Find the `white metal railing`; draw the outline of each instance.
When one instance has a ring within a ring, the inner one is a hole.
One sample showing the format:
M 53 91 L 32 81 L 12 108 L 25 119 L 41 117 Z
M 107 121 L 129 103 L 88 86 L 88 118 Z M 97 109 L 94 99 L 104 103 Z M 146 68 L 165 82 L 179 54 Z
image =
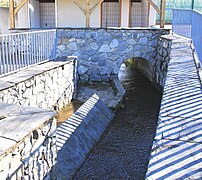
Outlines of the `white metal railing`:
M 28 66 L 46 61 L 55 58 L 56 52 L 56 30 L 46 30 L 44 31 L 36 31 L 30 32 L 16 33 L 5 35 L 0 35 L 0 75 L 6 74 Z

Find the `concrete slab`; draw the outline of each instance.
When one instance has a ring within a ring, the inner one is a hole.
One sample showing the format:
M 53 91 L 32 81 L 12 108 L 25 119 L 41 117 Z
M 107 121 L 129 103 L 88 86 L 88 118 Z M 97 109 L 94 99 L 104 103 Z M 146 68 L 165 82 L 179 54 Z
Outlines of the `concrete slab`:
M 108 125 L 112 121 L 114 114 L 100 99 L 95 93 L 89 100 L 85 103 L 65 122 L 58 127 L 56 132 L 57 140 L 58 159 L 57 157 L 58 165 L 57 164 L 58 173 L 58 179 L 71 179 L 74 174 L 77 170 L 84 162 L 87 156 L 99 140 Z
M 2 76 L 0 79 L 0 90 L 6 89 L 26 80 L 27 80 L 36 75 L 38 75 L 45 72 L 50 70 L 61 66 L 61 67 L 69 62 L 77 58 L 73 56 L 69 56 L 65 58 L 67 60 L 63 61 L 60 61 L 60 59 L 57 59 L 53 61 L 43 62 L 45 63 L 40 64 L 40 66 L 36 64 L 23 69 L 21 69 L 15 72 L 8 75 Z
M 174 179 L 201 179 L 202 175 L 202 144 L 198 143 L 191 143 L 182 141 L 164 140 L 156 140 L 153 145 L 151 156 L 146 177 L 147 180 L 152 180 L 159 179 L 157 180 Z
M 0 103 L 0 110 L 1 108 L 0 115 L 0 145 L 1 143 L 0 150 L 0 157 L 10 149 L 18 142 L 27 136 L 31 132 L 39 127 L 44 123 L 50 120 L 55 115 L 54 111 L 47 110 L 43 110 L 38 108 L 34 108 L 19 106 L 17 105 Z
M 172 117 L 168 117 L 170 116 L 162 117 L 163 116 L 159 117 L 159 124 L 157 130 L 155 139 L 164 139 L 175 140 L 199 143 L 202 143 L 202 138 L 201 134 L 202 128 L 202 119 L 200 118 L 195 118 L 193 115 L 193 118 L 189 117 L 188 118 Z

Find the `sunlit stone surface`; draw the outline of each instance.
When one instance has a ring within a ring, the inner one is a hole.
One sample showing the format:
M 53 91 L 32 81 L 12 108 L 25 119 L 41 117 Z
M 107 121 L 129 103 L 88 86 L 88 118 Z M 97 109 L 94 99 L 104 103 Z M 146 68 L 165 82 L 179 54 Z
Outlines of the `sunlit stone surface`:
M 168 179 L 202 179 L 202 138 L 201 132 L 202 128 L 202 96 L 200 80 L 196 67 L 195 62 L 190 45 L 190 40 L 176 36 L 167 36 L 168 39 L 172 40 L 171 53 L 171 58 L 169 63 L 167 76 L 165 84 L 164 92 L 161 104 L 161 108 L 159 118 L 159 122 L 149 164 L 146 178 L 150 180 L 157 179 L 161 180 Z

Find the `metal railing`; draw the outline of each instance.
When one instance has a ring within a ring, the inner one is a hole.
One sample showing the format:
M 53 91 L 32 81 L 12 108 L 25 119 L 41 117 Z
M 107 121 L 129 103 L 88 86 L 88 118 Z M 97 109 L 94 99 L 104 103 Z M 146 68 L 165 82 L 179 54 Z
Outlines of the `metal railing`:
M 30 32 L 16 33 L 5 35 L 0 35 L 0 75 L 6 74 L 17 70 L 28 66 L 46 61 L 55 58 L 56 52 L 56 30 L 47 30 L 43 31 L 36 31 Z
M 173 9 L 172 26 L 172 31 L 177 34 L 187 37 L 191 38 L 193 43 L 196 50 L 197 55 L 201 63 L 202 63 L 202 13 L 199 12 L 194 10 L 182 9 Z
M 195 48 L 200 61 L 202 64 L 202 13 L 196 12 L 198 11 L 193 11 L 192 14 L 192 26 L 191 37 Z

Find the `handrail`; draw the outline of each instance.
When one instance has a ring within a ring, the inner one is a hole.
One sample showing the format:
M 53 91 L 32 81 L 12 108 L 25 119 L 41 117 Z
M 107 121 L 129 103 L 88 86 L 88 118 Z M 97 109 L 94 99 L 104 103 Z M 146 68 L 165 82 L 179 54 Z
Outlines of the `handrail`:
M 39 63 L 55 58 L 56 50 L 56 30 L 47 30 L 43 31 L 39 31 L 23 32 L 4 35 L 0 35 L 0 75 L 2 75 L 13 72 L 22 68 L 35 64 Z

